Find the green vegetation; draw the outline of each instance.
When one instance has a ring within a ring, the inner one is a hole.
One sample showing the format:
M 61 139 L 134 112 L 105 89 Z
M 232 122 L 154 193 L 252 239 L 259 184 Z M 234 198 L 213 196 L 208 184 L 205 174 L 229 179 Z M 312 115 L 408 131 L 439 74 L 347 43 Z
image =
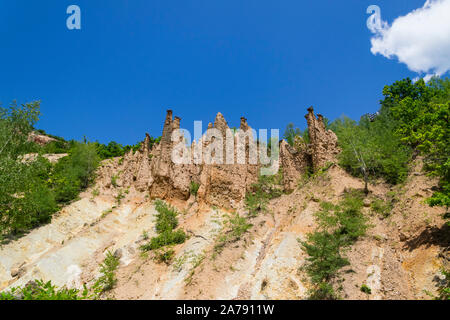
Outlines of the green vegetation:
M 356 176 L 361 176 L 365 182 L 365 190 L 368 194 L 367 186 L 370 176 L 374 178 L 382 177 L 388 182 L 394 184 L 404 181 L 408 172 L 408 163 L 411 157 L 411 150 L 401 142 L 400 136 L 395 133 L 395 123 L 384 112 L 377 116 L 376 121 L 370 121 L 369 117 L 363 116 L 358 123 L 348 118 L 344 117 L 333 122 L 331 125 L 332 130 L 337 134 L 342 151 L 339 157 L 340 165 L 352 174 Z
M 361 292 L 363 292 L 367 294 L 371 294 L 371 288 L 366 285 L 367 284 L 362 284 L 360 288 Z
M 100 271 L 102 275 L 96 282 L 94 285 L 94 289 L 96 293 L 99 293 L 111 290 L 116 285 L 117 281 L 115 273 L 120 263 L 118 258 L 113 254 L 107 250 L 106 257 L 101 265 L 100 263 Z
M 119 259 L 113 255 L 110 251 L 107 251 L 105 260 L 100 265 L 100 269 L 101 275 L 89 290 L 85 284 L 83 290 L 81 291 L 77 289 L 68 289 L 65 287 L 59 288 L 51 284 L 51 281 L 45 282 L 41 280 L 37 280 L 30 282 L 23 287 L 16 288 L 12 288 L 8 291 L 4 292 L 0 292 L 0 300 L 89 300 L 98 299 L 99 295 L 114 288 L 117 281 L 115 273 L 119 265 Z
M 79 193 L 90 185 L 94 181 L 95 173 L 99 163 L 99 159 L 93 144 L 87 143 L 76 143 L 73 148 L 69 151 L 69 156 L 61 159 L 53 168 L 49 173 L 48 185 L 54 190 L 56 201 L 60 203 L 66 203 L 76 199 Z
M 389 216 L 393 208 L 393 201 L 386 201 L 386 202 L 380 199 L 375 199 L 371 202 L 370 206 L 373 211 L 379 214 L 380 214 L 385 218 Z
M 235 242 L 241 239 L 242 235 L 248 231 L 253 225 L 249 223 L 245 217 L 241 216 L 236 212 L 234 213 L 225 215 L 224 228 L 225 233 L 220 234 L 217 239 L 214 247 L 214 251 L 213 258 L 214 258 L 223 251 L 223 249 L 227 243 Z
M 149 243 L 141 246 L 141 250 L 144 251 L 156 250 L 166 246 L 184 243 L 187 237 L 183 230 L 174 230 L 177 228 L 178 224 L 177 216 L 178 214 L 177 210 L 173 207 L 167 204 L 161 200 L 155 200 L 155 207 L 158 212 L 157 217 L 156 225 L 156 229 L 158 236 L 151 238 Z
M 426 290 L 423 291 L 429 296 L 435 300 L 450 300 L 450 270 L 446 269 L 442 269 L 441 272 L 443 276 L 443 279 L 439 279 L 438 288 L 438 295 L 434 295 L 430 292 Z
M 200 184 L 196 182 L 192 181 L 191 180 L 190 187 L 190 194 L 195 196 L 196 198 L 200 185 Z
M 385 87 L 383 91 L 384 98 L 381 102 L 381 107 L 376 116 L 372 119 L 366 115 L 358 123 L 345 117 L 333 122 L 330 127 L 338 136 L 340 145 L 343 151 L 340 156 L 340 164 L 352 174 L 363 177 L 367 183 L 370 177 L 375 178 L 384 178 L 388 183 L 396 184 L 404 181 L 408 172 L 408 163 L 412 157 L 420 155 L 424 158 L 425 169 L 430 175 L 434 175 L 440 178 L 439 188 L 428 201 L 428 205 L 450 207 L 450 137 L 450 79 L 433 78 L 427 85 L 422 79 L 414 83 L 408 78 Z
M 314 183 L 320 180 L 322 181 L 326 181 L 330 178 L 328 174 L 327 173 L 329 169 L 333 164 L 334 163 L 329 162 L 323 167 L 319 169 L 315 172 L 312 171 L 312 168 L 304 173 L 302 177 L 298 180 L 298 188 L 301 188 L 305 186 L 309 183 Z
M 138 143 L 134 145 L 128 145 L 124 146 L 114 141 L 110 141 L 107 145 L 96 142 L 94 144 L 97 150 L 98 155 L 102 160 L 107 159 L 118 157 L 122 157 L 132 149 L 134 153 L 141 148 L 142 142 Z M 150 137 L 149 148 L 151 150 L 153 146 L 159 142 L 161 138 L 156 138 Z
M 173 258 L 174 258 L 175 252 L 173 249 L 169 248 L 162 248 L 160 249 L 156 249 L 155 251 L 155 255 L 154 259 L 158 262 L 160 263 L 164 263 L 168 265 L 172 262 Z
M 35 102 L 19 106 L 14 101 L 8 109 L 0 107 L 0 239 L 14 238 L 39 225 L 50 221 L 52 214 L 58 211 L 60 206 L 76 198 L 80 192 L 87 187 L 94 177 L 94 173 L 98 163 L 98 157 L 92 144 L 73 142 L 69 143 L 70 149 L 65 151 L 70 155 L 53 165 L 41 155 L 45 149 L 27 140 L 40 114 L 40 102 Z M 31 152 L 39 153 L 35 161 L 24 161 L 22 156 Z
M 293 123 L 289 123 L 286 128 L 283 137 L 288 143 L 288 144 L 292 146 L 294 145 L 295 137 L 297 136 L 301 137 L 306 141 L 304 142 L 309 143 L 309 134 L 307 129 L 303 131 L 297 127 L 295 127 Z
M 0 292 L 0 300 L 86 300 L 95 298 L 95 296 L 89 294 L 86 286 L 83 291 L 75 289 L 59 288 L 53 285 L 52 285 L 51 281 L 47 282 L 41 280 L 37 280 L 32 282 L 21 288 L 13 288 L 7 292 Z
M 119 191 L 115 198 L 117 206 L 120 206 L 121 204 L 122 199 L 126 198 L 125 197 L 125 196 L 122 190 L 119 190 Z
M 434 78 L 427 85 L 421 80 L 415 83 L 408 79 L 396 82 L 390 86 L 386 86 L 383 91 L 385 98 L 382 102 L 382 109 L 392 117 L 396 123 L 395 132 L 401 136 L 402 142 L 424 157 L 425 169 L 432 175 L 440 177 L 440 190 L 435 192 L 428 202 L 431 206 L 443 206 L 448 208 L 450 204 L 450 128 L 449 124 L 450 114 L 450 78 L 442 79 Z
M 112 175 L 111 178 L 111 184 L 113 187 L 117 187 L 118 186 L 117 182 L 118 176 L 116 175 Z
M 283 194 L 283 190 L 282 185 L 283 175 L 281 170 L 275 175 L 260 175 L 257 183 L 253 184 L 250 191 L 246 193 L 245 202 L 246 208 L 249 212 L 249 216 L 253 217 L 257 216 L 261 212 L 267 212 L 267 206 L 270 200 L 279 197 Z
M 326 202 L 321 203 L 321 211 L 316 213 L 316 217 L 318 224 L 318 229 L 314 232 L 307 235 L 307 240 L 303 241 L 299 240 L 301 247 L 308 255 L 307 262 L 304 269 L 310 278 L 312 284 L 312 288 L 309 293 L 309 298 L 315 300 L 323 300 L 336 299 L 339 297 L 331 282 L 336 279 L 341 268 L 349 264 L 348 260 L 342 256 L 344 249 L 357 241 L 358 238 L 364 235 L 368 227 L 366 217 L 362 214 L 361 210 L 363 206 L 363 195 L 358 192 L 354 191 L 345 194 L 343 200 L 337 205 Z

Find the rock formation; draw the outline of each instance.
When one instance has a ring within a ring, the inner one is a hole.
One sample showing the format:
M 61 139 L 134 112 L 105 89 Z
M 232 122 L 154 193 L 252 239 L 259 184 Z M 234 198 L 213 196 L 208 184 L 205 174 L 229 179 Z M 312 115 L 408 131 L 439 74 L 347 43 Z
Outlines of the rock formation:
M 193 141 L 191 146 L 187 146 L 182 135 L 178 135 L 175 130 L 180 128 L 181 119 L 177 117 L 173 118 L 172 110 L 168 110 L 164 124 L 161 141 L 150 150 L 149 143 L 150 138 L 148 134 L 140 149 L 136 152 L 130 151 L 124 158 L 121 165 L 120 175 L 117 180 L 119 186 L 128 187 L 132 186 L 140 192 L 148 192 L 151 198 L 186 200 L 190 197 L 190 187 L 192 183 L 200 184 L 196 198 L 198 202 L 225 208 L 236 208 L 240 206 L 246 194 L 254 183 L 258 180 L 260 165 L 257 144 L 253 136 L 252 130 L 244 117 L 241 118 L 240 129 L 235 132 L 231 130 L 222 114 L 218 113 L 213 124 L 209 122 L 208 129 L 199 141 Z M 330 161 L 334 161 L 336 155 L 339 151 L 337 144 L 337 139 L 333 132 L 325 130 L 322 116 L 315 117 L 311 107 L 307 116 L 310 139 L 309 145 L 300 137 L 296 137 L 294 146 L 290 146 L 284 140 L 280 142 L 280 156 L 278 161 L 283 171 L 283 181 L 285 190 L 293 190 L 297 185 L 298 179 L 309 170 L 317 170 Z M 173 160 L 173 155 L 186 161 L 179 163 Z M 112 167 L 109 171 L 106 175 L 113 175 Z M 108 184 L 108 176 L 104 181 Z
M 322 115 L 318 114 L 317 119 L 314 114 L 313 107 L 308 108 L 308 113 L 305 117 L 307 121 L 310 143 L 309 151 L 311 158 L 313 170 L 316 171 L 324 166 L 329 162 L 335 161 L 336 156 L 340 151 L 337 144 L 337 136 L 330 130 L 326 130 Z
M 28 137 L 28 141 L 33 142 L 39 145 L 43 146 L 53 141 L 57 141 L 57 140 L 51 137 L 37 133 L 38 132 L 31 132 Z
M 309 171 L 314 172 L 325 166 L 328 163 L 332 163 L 336 161 L 336 156 L 339 154 L 340 150 L 337 144 L 337 136 L 330 130 L 326 130 L 322 115 L 318 114 L 317 119 L 314 113 L 313 107 L 309 107 L 308 112 L 305 116 L 308 125 L 309 143 L 307 144 L 303 138 L 297 136 L 294 141 L 294 145 L 290 146 L 286 141 L 282 141 L 280 145 L 280 159 L 283 171 L 284 186 L 286 190 L 294 190 L 301 175 Z

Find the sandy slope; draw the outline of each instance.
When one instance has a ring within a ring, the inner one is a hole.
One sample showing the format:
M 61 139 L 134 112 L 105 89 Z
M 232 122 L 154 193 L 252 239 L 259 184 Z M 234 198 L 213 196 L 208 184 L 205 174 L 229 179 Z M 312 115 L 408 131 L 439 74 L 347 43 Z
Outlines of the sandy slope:
M 300 269 L 306 259 L 296 239 L 305 239 L 307 233 L 313 231 L 315 226 L 313 213 L 318 210 L 320 201 L 338 202 L 345 189 L 362 188 L 362 182 L 334 166 L 323 176 L 288 194 L 270 202 L 270 212 L 251 219 L 253 227 L 241 240 L 227 245 L 221 254 L 214 257 L 214 247 L 218 235 L 223 233 L 223 216 L 226 212 L 213 208 L 199 207 L 193 200 L 183 203 L 173 203 L 180 211 L 180 226 L 191 236 L 185 243 L 175 247 L 176 255 L 171 265 L 154 262 L 151 254 L 142 257 L 138 247 L 144 243 L 141 232 L 148 231 L 150 238 L 154 233 L 155 208 L 145 195 L 132 190 L 117 208 L 105 215 L 105 211 L 116 205 L 113 191 L 101 190 L 101 195 L 93 199 L 89 190 L 76 202 L 67 207 L 49 224 L 33 231 L 21 239 L 0 248 L 0 289 L 24 284 L 33 278 L 52 280 L 55 284 L 81 287 L 83 283 L 91 284 L 98 275 L 98 265 L 104 258 L 105 250 L 121 250 L 121 264 L 117 272 L 118 284 L 108 295 L 117 299 L 301 299 L 306 297 L 308 281 Z M 344 269 L 342 275 L 342 297 L 348 299 L 426 299 L 422 289 L 434 290 L 436 277 L 443 262 L 438 256 L 443 247 L 449 246 L 448 233 L 440 216 L 444 210 L 437 208 L 430 208 L 422 202 L 437 182 L 420 173 L 420 162 L 404 186 L 395 187 L 399 199 L 390 217 L 384 218 L 371 212 L 369 206 L 364 209 L 374 227 L 346 253 L 352 265 Z M 381 183 L 371 186 L 369 199 L 386 198 L 389 187 Z M 372 295 L 363 294 L 359 288 L 364 282 L 372 288 Z M 18 276 L 12 278 L 11 271 L 20 271 Z

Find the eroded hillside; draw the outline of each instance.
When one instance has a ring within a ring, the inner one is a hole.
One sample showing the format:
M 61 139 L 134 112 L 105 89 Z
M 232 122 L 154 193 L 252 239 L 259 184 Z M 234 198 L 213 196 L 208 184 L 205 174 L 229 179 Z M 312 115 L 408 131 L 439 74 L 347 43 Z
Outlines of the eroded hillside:
M 245 199 L 258 181 L 259 164 L 221 165 L 175 165 L 170 160 L 173 144 L 171 137 L 172 131 L 180 126 L 180 119 L 167 115 L 161 142 L 150 150 L 146 141 L 137 152 L 129 152 L 125 157 L 102 161 L 95 183 L 75 201 L 53 217 L 52 222 L 32 231 L 21 239 L 2 246 L 0 250 L 0 290 L 23 285 L 35 279 L 51 280 L 55 285 L 82 288 L 84 283 L 91 287 L 99 276 L 99 266 L 108 250 L 121 260 L 116 273 L 118 281 L 114 288 L 101 296 L 119 299 L 306 299 L 311 285 L 303 267 L 308 258 L 299 243 L 317 228 L 316 214 L 324 201 L 337 204 L 349 191 L 364 189 L 364 181 L 350 175 L 337 165 L 336 156 L 339 152 L 336 136 L 330 130 L 326 130 L 321 116 L 316 117 L 311 108 L 307 116 L 310 141 L 296 140 L 293 147 L 282 141 L 280 145 L 280 172 L 261 189 L 271 195 L 265 203 L 259 203 L 250 211 Z M 334 286 L 341 287 L 340 296 L 345 299 L 427 299 L 424 289 L 435 294 L 441 266 L 448 263 L 449 230 L 442 218 L 443 208 L 431 208 L 422 201 L 430 195 L 438 182 L 422 173 L 422 160 L 417 157 L 405 183 L 393 187 L 381 181 L 369 184 L 369 193 L 364 199 L 363 213 L 371 227 L 344 253 L 351 264 L 342 268 Z M 153 251 L 142 252 L 141 247 L 157 234 L 155 198 L 164 199 L 179 211 L 177 228 L 189 235 L 185 243 L 173 245 L 174 255 L 167 263 L 155 260 Z M 225 136 L 229 129 L 222 115 L 218 114 L 214 124 Z M 242 132 L 247 132 L 249 127 L 244 117 L 241 121 Z M 371 289 L 370 295 L 360 290 L 363 283 Z M 192 183 L 198 184 L 198 190 L 192 191 Z M 315 172 L 314 176 L 307 174 L 311 167 Z M 246 148 L 253 142 L 249 138 Z

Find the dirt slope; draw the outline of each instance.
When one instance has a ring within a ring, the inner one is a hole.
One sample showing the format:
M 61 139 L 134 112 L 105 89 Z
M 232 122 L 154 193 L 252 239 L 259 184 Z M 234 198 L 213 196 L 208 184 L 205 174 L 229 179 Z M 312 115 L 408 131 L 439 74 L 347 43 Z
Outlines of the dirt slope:
M 99 275 L 98 265 L 104 258 L 105 250 L 111 250 L 121 256 L 117 286 L 107 296 L 119 299 L 304 299 L 308 288 L 307 278 L 299 269 L 306 260 L 297 240 L 302 239 L 315 228 L 314 213 L 319 209 L 320 201 L 338 202 L 345 190 L 363 188 L 363 183 L 334 165 L 323 175 L 270 202 L 268 213 L 249 220 L 254 226 L 238 241 L 227 244 L 221 253 L 215 255 L 214 249 L 218 236 L 223 233 L 224 216 L 230 212 L 197 204 L 194 198 L 173 203 L 180 211 L 180 226 L 191 236 L 186 242 L 175 247 L 175 260 L 169 265 L 153 261 L 152 254 L 142 255 L 138 247 L 145 242 L 141 233 L 146 230 L 151 238 L 154 234 L 155 210 L 146 193 L 130 188 L 103 187 L 106 181 L 98 181 L 97 185 L 82 194 L 81 199 L 62 210 L 51 224 L 38 228 L 19 240 L 3 246 L 0 250 L 0 290 L 13 286 L 22 285 L 35 278 L 52 280 L 55 284 L 81 288 L 83 283 L 91 284 Z M 343 270 L 342 297 L 346 299 L 426 299 L 423 289 L 434 292 L 440 267 L 444 261 L 439 255 L 444 248 L 449 246 L 448 232 L 442 220 L 442 209 L 429 207 L 422 203 L 437 182 L 421 173 L 421 164 L 418 160 L 406 183 L 393 189 L 383 184 L 371 185 L 367 203 L 376 198 L 387 199 L 395 194 L 394 208 L 387 218 L 373 212 L 368 205 L 364 209 L 374 227 L 346 253 L 352 265 Z M 365 282 L 372 290 L 371 296 L 361 292 L 360 287 Z M 115 159 L 99 170 L 111 170 L 120 159 Z M 120 192 L 126 197 L 118 203 L 116 197 Z M 101 194 L 93 197 L 93 190 Z

